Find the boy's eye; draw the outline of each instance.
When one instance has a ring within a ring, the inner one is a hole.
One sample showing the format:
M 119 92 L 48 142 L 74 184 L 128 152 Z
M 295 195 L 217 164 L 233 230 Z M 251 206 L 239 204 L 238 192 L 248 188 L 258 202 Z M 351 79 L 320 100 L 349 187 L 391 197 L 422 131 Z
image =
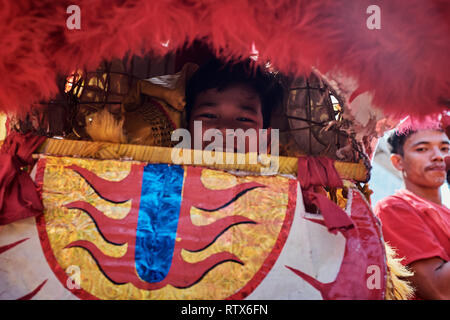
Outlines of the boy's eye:
M 208 113 L 203 113 L 205 114 L 201 114 L 196 117 L 201 118 L 214 119 L 218 117 L 214 114 Z
M 253 120 L 245 117 L 240 117 L 236 119 L 239 121 L 244 122 L 254 122 Z
M 427 150 L 426 148 L 422 147 L 421 148 L 417 148 L 416 151 L 419 152 L 423 152 Z
M 442 147 L 441 150 L 442 151 L 446 153 L 450 152 L 449 151 L 449 147 Z

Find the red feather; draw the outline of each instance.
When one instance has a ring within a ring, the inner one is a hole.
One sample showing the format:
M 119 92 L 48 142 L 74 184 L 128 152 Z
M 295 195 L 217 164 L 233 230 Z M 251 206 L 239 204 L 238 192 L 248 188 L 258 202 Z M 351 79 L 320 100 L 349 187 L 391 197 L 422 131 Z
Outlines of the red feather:
M 49 99 L 57 93 L 56 74 L 68 73 L 77 67 L 96 68 L 102 59 L 123 58 L 127 52 L 140 55 L 149 52 L 161 56 L 184 47 L 196 39 L 204 38 L 214 51 L 228 58 L 248 55 L 254 42 L 262 60 L 271 60 L 273 65 L 286 73 L 298 75 L 308 74 L 313 66 L 323 73 L 336 69 L 357 80 L 360 91 L 370 91 L 374 105 L 389 114 L 398 117 L 408 114 L 422 115 L 440 112 L 449 109 L 442 101 L 450 97 L 450 58 L 449 23 L 450 3 L 445 0 L 314 0 L 266 0 L 262 1 L 240 0 L 221 1 L 207 0 L 162 0 L 158 1 L 120 0 L 81 0 L 76 2 L 41 0 L 0 0 L 0 47 L 0 111 L 29 110 L 35 102 Z M 76 3 L 81 9 L 81 30 L 68 30 L 66 26 L 66 7 Z M 367 6 L 377 4 L 381 10 L 381 30 L 369 30 L 366 26 Z M 168 47 L 161 46 L 166 40 L 171 40 Z

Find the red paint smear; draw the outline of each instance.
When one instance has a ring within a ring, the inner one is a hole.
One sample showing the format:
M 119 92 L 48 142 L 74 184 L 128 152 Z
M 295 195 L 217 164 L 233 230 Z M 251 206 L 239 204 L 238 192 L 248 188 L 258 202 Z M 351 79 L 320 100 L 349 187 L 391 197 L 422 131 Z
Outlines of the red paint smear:
M 48 279 L 47 279 L 43 281 L 38 287 L 28 294 L 22 297 L 17 299 L 18 300 L 29 300 L 33 298 L 42 288 L 44 286 Z
M 351 217 L 356 227 L 348 230 L 342 229 L 339 230 L 346 239 L 346 245 L 343 260 L 338 274 L 334 282 L 328 283 L 323 283 L 299 270 L 286 266 L 289 269 L 302 278 L 318 290 L 319 290 L 324 300 L 359 299 L 369 300 L 380 299 L 384 299 L 387 270 L 386 269 L 384 246 L 381 240 L 381 235 L 379 226 L 369 207 L 359 192 L 353 190 L 353 195 L 351 207 Z M 379 266 L 381 273 L 381 289 L 370 289 L 367 285 L 367 280 L 369 276 L 367 273 L 368 267 L 372 265 Z M 323 223 L 314 219 L 307 219 L 322 225 Z
M 2 254 L 2 253 L 7 251 L 7 250 L 11 249 L 21 243 L 29 239 L 30 238 L 25 238 L 23 239 L 18 241 L 7 245 L 1 246 L 0 247 L 0 254 Z

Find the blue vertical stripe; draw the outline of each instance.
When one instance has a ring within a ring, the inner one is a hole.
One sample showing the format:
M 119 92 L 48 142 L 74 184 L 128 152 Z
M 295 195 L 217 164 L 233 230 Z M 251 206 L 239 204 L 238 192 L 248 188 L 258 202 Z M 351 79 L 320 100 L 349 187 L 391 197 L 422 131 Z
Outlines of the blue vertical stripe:
M 140 205 L 136 237 L 135 258 L 137 271 L 140 278 L 148 282 L 153 283 L 162 281 L 167 275 L 170 269 L 173 255 L 179 217 L 184 171 L 181 166 L 162 164 L 150 164 L 144 167 Z

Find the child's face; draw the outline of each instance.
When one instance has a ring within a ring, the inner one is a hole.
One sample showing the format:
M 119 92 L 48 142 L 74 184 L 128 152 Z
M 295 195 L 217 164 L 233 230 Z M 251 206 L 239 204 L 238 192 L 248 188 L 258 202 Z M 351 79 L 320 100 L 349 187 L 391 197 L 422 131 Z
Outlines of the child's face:
M 258 133 L 258 129 L 263 129 L 263 119 L 261 101 L 259 95 L 250 87 L 244 84 L 237 84 L 220 91 L 214 88 L 199 93 L 195 99 L 189 123 L 189 132 L 194 133 L 194 121 L 202 121 L 202 136 L 207 129 L 219 129 L 225 138 L 225 129 L 241 129 L 246 130 L 253 127 Z M 203 148 L 210 143 L 205 141 Z

